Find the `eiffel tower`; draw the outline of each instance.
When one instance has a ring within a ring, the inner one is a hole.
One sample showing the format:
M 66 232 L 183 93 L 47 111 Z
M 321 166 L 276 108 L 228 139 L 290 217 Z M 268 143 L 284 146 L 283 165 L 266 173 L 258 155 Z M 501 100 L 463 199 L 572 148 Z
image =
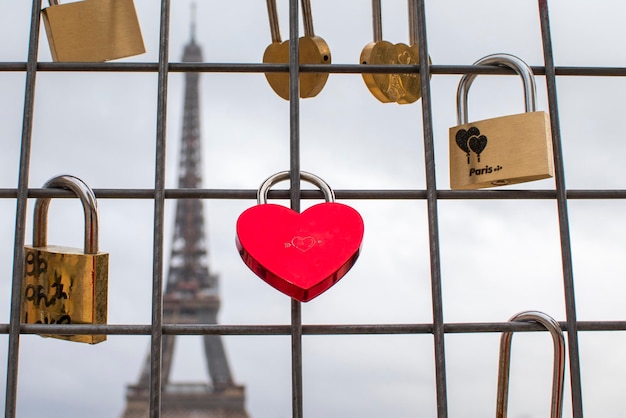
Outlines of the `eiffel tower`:
M 181 199 L 177 201 L 174 238 L 163 304 L 163 323 L 216 324 L 220 301 L 217 289 L 218 277 L 209 271 L 204 225 L 202 200 L 197 199 Z M 163 335 L 161 416 L 181 418 L 249 418 L 245 408 L 244 387 L 233 382 L 221 335 L 203 335 L 204 349 L 212 384 L 204 383 L 173 383 L 169 380 L 176 335 Z M 198 188 L 202 185 L 199 110 L 198 73 L 186 73 L 183 128 L 179 172 L 179 188 Z M 137 384 L 128 386 L 126 398 L 127 404 L 122 418 L 147 418 L 149 414 L 150 355 L 148 355 Z M 195 41 L 195 24 L 192 20 L 191 39 L 184 49 L 183 62 L 202 62 L 202 50 Z

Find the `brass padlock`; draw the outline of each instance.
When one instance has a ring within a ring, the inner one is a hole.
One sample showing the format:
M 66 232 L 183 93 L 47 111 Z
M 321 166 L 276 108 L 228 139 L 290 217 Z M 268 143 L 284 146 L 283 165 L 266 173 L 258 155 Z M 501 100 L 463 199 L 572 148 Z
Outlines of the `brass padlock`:
M 304 36 L 299 38 L 299 64 L 331 64 L 331 51 L 325 40 L 314 33 L 310 0 L 302 0 Z M 272 43 L 265 49 L 263 57 L 263 63 L 289 63 L 289 40 L 282 42 L 280 34 L 276 4 L 276 0 L 267 0 L 267 5 Z M 329 73 L 300 73 L 300 98 L 308 98 L 315 97 L 324 87 L 328 78 Z M 264 75 L 273 90 L 283 99 L 289 100 L 290 94 L 290 79 L 288 73 L 271 72 Z
M 145 48 L 133 0 L 87 0 L 58 5 L 58 0 L 49 0 L 51 6 L 42 10 L 42 16 L 52 57 L 55 62 L 102 62 L 145 53 Z
M 73 176 L 63 175 L 50 179 L 45 183 L 44 188 L 62 188 L 71 190 L 79 197 L 84 208 L 85 222 L 84 250 L 47 245 L 47 216 L 50 198 L 37 198 L 34 211 L 33 245 L 24 247 L 24 274 L 22 284 L 22 323 L 29 324 L 107 324 L 108 276 L 109 254 L 98 252 L 98 218 L 96 198 L 92 190 L 81 180 Z M 106 340 L 106 335 L 46 335 L 42 336 L 95 344 Z
M 526 63 L 517 57 L 507 54 L 493 54 L 476 61 L 473 65 L 496 65 L 509 67 L 516 71 L 522 78 L 524 89 L 526 113 L 500 117 L 468 123 L 467 99 L 469 88 L 477 74 L 466 74 L 461 78 L 457 92 L 457 126 L 449 129 L 450 181 L 450 189 L 475 189 L 519 183 L 552 177 L 554 173 L 552 143 L 549 116 L 545 111 L 536 111 L 536 88 L 532 71 Z
M 550 412 L 550 418 L 561 418 L 563 409 L 563 397 L 565 365 L 565 343 L 562 330 L 558 322 L 547 314 L 537 311 L 523 311 L 510 318 L 509 321 L 514 321 L 537 322 L 549 331 L 553 340 L 553 355 L 552 392 Z M 498 366 L 496 418 L 507 418 L 511 350 L 512 332 L 506 332 L 501 335 Z
M 360 56 L 360 63 L 364 65 L 419 65 L 418 33 L 417 18 L 417 7 L 416 0 L 408 0 L 409 32 L 409 45 L 403 43 L 393 44 L 382 39 L 381 0 L 372 0 L 373 32 L 373 42 L 368 43 L 363 49 Z M 382 103 L 410 104 L 418 100 L 421 96 L 421 84 L 420 75 L 416 73 L 367 73 L 363 72 L 362 77 L 370 92 Z

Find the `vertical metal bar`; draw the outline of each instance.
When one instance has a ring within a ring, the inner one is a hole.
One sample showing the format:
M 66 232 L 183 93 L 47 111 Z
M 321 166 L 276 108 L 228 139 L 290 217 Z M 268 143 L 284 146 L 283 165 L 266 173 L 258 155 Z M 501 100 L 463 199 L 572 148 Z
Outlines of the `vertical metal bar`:
M 159 418 L 161 410 L 161 372 L 163 335 L 162 331 L 163 315 L 162 303 L 163 283 L 163 231 L 165 199 L 166 136 L 168 68 L 170 0 L 161 0 L 158 74 L 157 118 L 156 137 L 155 178 L 153 257 L 152 319 L 151 326 L 150 367 L 150 418 Z
M 25 243 L 25 232 L 26 214 L 28 202 L 28 190 L 33 121 L 34 117 L 34 102 L 37 67 L 40 21 L 41 0 L 33 0 L 32 5 L 28 57 L 26 71 L 25 96 L 23 112 L 22 131 L 18 177 L 14 249 L 11 300 L 8 349 L 5 407 L 5 418 L 12 418 L 16 416 L 18 368 L 19 355 L 21 299 L 23 270 L 23 247 Z
M 289 19 L 290 47 L 289 51 L 290 91 L 290 205 L 293 210 L 300 212 L 300 142 L 299 95 L 300 90 L 299 67 L 299 49 L 298 0 L 290 0 Z M 301 305 L 299 301 L 291 299 L 291 339 L 292 361 L 292 418 L 303 418 L 302 361 L 302 338 Z
M 547 0 L 538 0 L 540 16 L 548 98 L 553 146 L 557 203 L 561 244 L 561 249 L 568 343 L 573 414 L 574 418 L 583 418 L 581 377 L 579 355 L 578 334 L 572 259 L 568 212 L 562 146 L 560 134 L 560 122 L 556 86 L 556 81 Z
M 433 318 L 433 326 L 437 407 L 437 418 L 447 418 L 447 389 L 445 363 L 443 304 L 442 296 L 438 220 L 437 196 L 435 170 L 433 130 L 432 107 L 430 85 L 430 73 L 427 43 L 426 22 L 424 0 L 418 0 L 417 7 L 418 45 L 420 57 L 420 65 L 419 63 L 422 96 L 422 110 L 426 180 L 427 205 L 429 232 L 431 283 Z

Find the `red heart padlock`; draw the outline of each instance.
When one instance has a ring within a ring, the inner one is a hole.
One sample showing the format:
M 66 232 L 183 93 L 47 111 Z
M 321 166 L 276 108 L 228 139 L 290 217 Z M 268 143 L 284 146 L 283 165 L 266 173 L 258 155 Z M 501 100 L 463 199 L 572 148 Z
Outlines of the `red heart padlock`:
M 300 178 L 315 185 L 324 192 L 327 202 L 315 205 L 300 213 L 281 205 L 267 204 L 267 192 L 273 184 L 289 178 L 289 171 L 284 171 L 271 176 L 264 182 L 259 190 L 257 198 L 259 204 L 246 210 L 239 216 L 236 228 L 237 233 L 236 244 L 242 259 L 253 272 L 276 289 L 301 302 L 307 302 L 328 289 L 341 279 L 354 264 L 358 258 L 364 230 L 363 220 L 358 212 L 349 206 L 334 202 L 334 193 L 324 181 L 315 175 L 301 171 Z

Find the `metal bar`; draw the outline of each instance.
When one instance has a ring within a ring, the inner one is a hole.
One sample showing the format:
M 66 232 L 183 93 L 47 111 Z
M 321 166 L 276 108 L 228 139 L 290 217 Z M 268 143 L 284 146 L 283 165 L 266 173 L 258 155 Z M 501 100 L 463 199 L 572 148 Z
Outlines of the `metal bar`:
M 25 243 L 26 218 L 32 136 L 32 129 L 34 117 L 34 100 L 37 70 L 36 65 L 38 52 L 41 0 L 33 0 L 30 31 L 23 116 L 18 178 L 13 267 L 9 332 L 7 363 L 5 410 L 5 418 L 12 418 L 16 417 L 20 331 L 22 282 L 24 265 L 23 254 L 23 247 Z
M 164 198 L 166 159 L 166 127 L 169 43 L 170 0 L 161 0 L 159 51 L 159 62 L 158 81 L 155 171 L 154 210 L 153 265 L 153 273 L 150 356 L 150 390 L 149 417 L 154 418 L 160 418 L 161 409 L 162 347 L 163 343 L 162 329 L 163 319 L 162 295 L 163 289 L 163 256 L 165 196 Z
M 558 99 L 554 69 L 553 53 L 551 41 L 550 24 L 547 0 L 538 0 L 540 16 L 542 40 L 546 74 L 546 79 L 553 145 L 555 178 L 557 194 L 557 203 L 561 244 L 561 250 L 563 274 L 568 343 L 573 416 L 577 418 L 583 418 L 582 399 L 582 389 L 579 354 L 573 270 L 565 178 L 563 155 L 560 132 L 560 122 L 558 110 Z
M 290 0 L 289 5 L 289 40 L 289 76 L 290 93 L 289 97 L 290 125 L 290 206 L 294 211 L 300 212 L 300 129 L 299 100 L 300 86 L 298 4 L 298 0 Z M 292 381 L 292 418 L 303 418 L 302 345 L 302 335 L 301 302 L 291 299 L 291 331 Z
M 434 143 L 431 94 L 430 87 L 430 76 L 424 0 L 419 0 L 416 5 L 417 11 L 417 32 L 420 63 L 419 67 L 421 84 L 422 104 L 423 139 L 424 143 L 427 204 L 430 264 L 434 346 L 435 375 L 437 406 L 437 417 L 442 418 L 448 417 L 447 398 L 447 383 L 446 378 L 444 324 L 440 256 L 438 222 L 437 187 L 435 169 Z
M 290 189 L 269 191 L 271 199 L 290 199 L 292 208 L 300 211 L 300 199 L 321 199 L 322 193 L 316 190 L 300 191 L 299 74 L 310 72 L 348 74 L 361 74 L 364 69 L 360 64 L 298 65 L 298 1 L 290 0 L 290 64 L 226 63 L 168 63 L 169 16 L 170 0 L 162 0 L 158 63 L 37 63 L 41 0 L 33 0 L 27 62 L 0 62 L 0 72 L 25 72 L 25 92 L 18 185 L 16 189 L 0 189 L 0 198 L 17 199 L 10 319 L 8 324 L 0 324 L 0 334 L 8 334 L 8 354 L 5 408 L 5 417 L 16 417 L 18 367 L 20 334 L 54 333 L 65 334 L 151 335 L 151 380 L 150 417 L 160 417 L 161 389 L 161 355 L 163 335 L 291 335 L 293 416 L 302 418 L 302 335 L 341 335 L 434 334 L 438 417 L 447 416 L 447 406 L 444 339 L 446 333 L 522 332 L 542 330 L 537 324 L 501 323 L 445 323 L 443 317 L 437 210 L 437 200 L 546 199 L 556 200 L 558 209 L 567 318 L 560 325 L 568 333 L 573 412 L 574 417 L 582 417 L 582 393 L 577 335 L 579 331 L 626 331 L 626 321 L 577 321 L 567 206 L 567 199 L 626 199 L 626 190 L 566 190 L 556 91 L 556 76 L 626 77 L 626 67 L 555 67 L 553 60 L 547 0 L 539 0 L 539 5 L 545 66 L 532 66 L 533 74 L 546 77 L 555 153 L 556 190 L 491 190 L 469 191 L 437 190 L 435 175 L 430 80 L 431 75 L 471 74 L 513 75 L 509 69 L 486 66 L 458 65 L 428 65 L 425 23 L 424 0 L 418 2 L 420 65 L 369 65 L 368 73 L 419 73 L 422 85 L 426 183 L 426 190 L 335 190 L 338 199 L 374 199 L 427 200 L 428 209 L 433 324 L 370 324 L 302 325 L 301 303 L 291 301 L 291 321 L 289 325 L 191 325 L 162 323 L 163 229 L 165 199 L 255 199 L 257 190 L 229 189 L 165 189 L 165 179 L 167 84 L 169 72 L 251 73 L 290 72 Z M 62 198 L 75 197 L 68 191 L 28 188 L 36 74 L 40 72 L 133 72 L 158 73 L 158 87 L 155 189 L 95 189 L 98 198 L 123 199 L 155 199 L 152 316 L 151 325 L 20 325 L 21 287 L 27 206 L 29 198 L 48 197 Z
M 410 323 L 402 324 L 395 323 L 391 324 L 339 324 L 317 325 L 302 325 L 302 335 L 391 335 L 432 334 L 434 326 L 430 323 Z M 162 324 L 162 331 L 163 335 L 216 335 L 245 336 L 249 335 L 282 336 L 291 335 L 291 325 L 237 325 L 215 324 Z M 152 331 L 152 325 L 119 324 L 97 325 L 61 325 L 23 324 L 21 328 L 21 334 L 98 335 L 150 335 Z M 530 323 L 492 322 L 479 322 L 475 323 L 444 323 L 444 332 L 450 334 L 464 334 L 541 331 L 545 329 L 538 325 Z M 578 331 L 591 332 L 626 331 L 626 321 L 578 321 L 577 326 Z M 8 334 L 10 330 L 10 324 L 0 324 L 0 334 Z M 562 320 L 559 324 L 563 331 L 567 331 L 567 322 Z
M 36 68 L 38 72 L 158 72 L 158 63 L 135 62 L 123 63 L 80 63 L 38 62 Z M 230 73 L 252 73 L 289 72 L 289 64 L 235 63 L 168 63 L 168 72 L 207 72 Z M 488 74 L 515 75 L 512 71 L 502 68 L 493 68 L 491 66 L 455 65 L 432 64 L 430 68 L 430 75 L 441 75 Z M 563 66 L 554 68 L 555 76 L 622 77 L 626 77 L 626 67 L 605 67 Z M 357 74 L 363 73 L 364 69 L 361 64 L 302 64 L 299 72 L 332 73 Z M 399 64 L 387 65 L 368 65 L 367 73 L 419 73 L 419 66 Z M 0 72 L 5 72 L 27 71 L 27 62 L 1 62 L 0 67 Z M 546 75 L 545 66 L 530 66 L 535 76 Z
M 509 189 L 505 190 L 437 190 L 438 200 L 556 200 L 556 190 L 517 190 Z M 353 190 L 339 189 L 333 190 L 337 199 L 370 200 L 423 200 L 427 198 L 427 191 L 422 189 L 369 189 Z M 253 189 L 165 189 L 165 199 L 225 199 L 230 200 L 239 199 L 252 200 L 256 199 L 257 190 Z M 154 199 L 155 195 L 154 189 L 93 189 L 97 199 Z M 569 200 L 603 200 L 626 199 L 626 190 L 578 190 L 568 189 L 565 194 Z M 76 198 L 71 192 L 58 189 L 46 189 L 30 188 L 28 192 L 28 198 Z M 301 190 L 301 199 L 316 200 L 324 199 L 323 193 L 318 190 Z M 268 199 L 290 199 L 290 190 L 271 190 L 268 194 Z M 18 189 L 0 189 L 0 198 L 16 199 L 18 195 Z

